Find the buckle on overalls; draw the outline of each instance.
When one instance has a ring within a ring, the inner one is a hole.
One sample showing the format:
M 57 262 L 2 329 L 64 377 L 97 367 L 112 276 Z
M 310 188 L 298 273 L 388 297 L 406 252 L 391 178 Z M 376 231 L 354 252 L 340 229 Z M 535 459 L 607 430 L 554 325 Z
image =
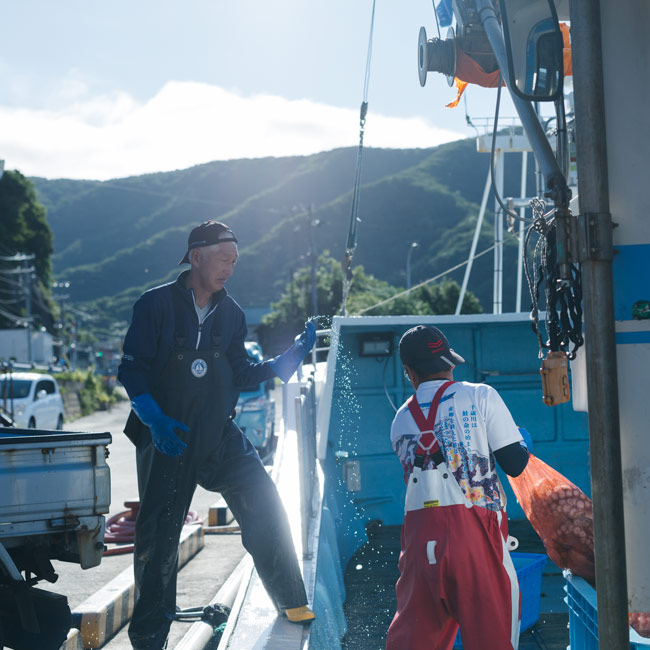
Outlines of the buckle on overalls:
M 436 440 L 433 430 L 429 430 L 427 431 L 423 431 L 420 436 L 417 442 L 418 446 L 424 451 L 426 452 L 430 451 L 435 444 Z M 428 440 L 428 435 L 430 435 L 430 441 L 426 446 L 423 442 L 423 440 L 426 435 Z
M 413 465 L 422 469 L 423 469 L 425 458 L 430 457 L 433 459 L 434 465 L 433 469 L 435 469 L 440 465 L 445 462 L 444 456 L 439 448 L 432 454 L 429 453 L 436 444 L 437 440 L 433 431 L 433 430 L 422 431 L 417 443 L 419 448 L 416 452 Z

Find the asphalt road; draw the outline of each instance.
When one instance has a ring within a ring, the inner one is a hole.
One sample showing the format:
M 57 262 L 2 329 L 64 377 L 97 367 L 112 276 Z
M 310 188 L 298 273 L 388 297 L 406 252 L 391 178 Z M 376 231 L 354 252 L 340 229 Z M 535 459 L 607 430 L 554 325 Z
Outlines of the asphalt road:
M 205 535 L 205 547 L 179 572 L 178 585 L 178 604 L 181 608 L 208 604 L 244 555 L 239 534 L 223 535 Z M 111 472 L 111 503 L 109 516 L 124 510 L 124 501 L 138 497 L 134 447 L 122 432 L 129 410 L 128 402 L 121 402 L 106 412 L 100 412 L 65 424 L 65 430 L 80 432 L 110 432 L 113 437 L 108 460 Z M 132 554 L 104 557 L 99 567 L 84 571 L 78 565 L 61 562 L 53 562 L 60 579 L 53 585 L 42 584 L 43 588 L 67 595 L 71 609 L 77 606 L 132 564 Z M 207 524 L 208 508 L 219 500 L 219 495 L 198 487 L 191 507 Z M 131 648 L 125 626 L 104 648 L 111 650 L 127 650 Z M 174 622 L 170 633 L 169 644 L 170 650 L 177 644 L 190 626 L 186 623 Z

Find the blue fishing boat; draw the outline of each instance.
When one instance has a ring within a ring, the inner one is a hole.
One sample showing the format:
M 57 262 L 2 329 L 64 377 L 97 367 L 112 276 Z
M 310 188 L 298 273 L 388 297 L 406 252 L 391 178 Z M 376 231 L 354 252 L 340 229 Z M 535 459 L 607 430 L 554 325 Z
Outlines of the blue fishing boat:
M 647 216 L 647 161 L 650 157 L 650 136 L 646 117 L 649 8 L 636 1 L 582 3 L 578 2 L 469 0 L 452 3 L 457 24 L 454 47 L 461 47 L 470 27 L 480 30 L 497 61 L 544 181 L 539 193 L 553 212 L 537 223 L 555 257 L 549 293 L 584 307 L 584 345 L 558 381 L 567 399 L 558 399 L 540 382 L 539 346 L 526 313 L 456 316 L 338 317 L 323 335 L 329 337 L 327 361 L 303 365 L 301 376 L 284 388 L 283 431 L 273 471 L 288 510 L 293 513 L 293 531 L 316 620 L 308 627 L 295 626 L 278 617 L 250 564 L 241 569 L 244 576 L 219 649 L 248 650 L 252 648 L 324 650 L 382 648 L 394 607 L 394 590 L 405 489 L 399 464 L 389 442 L 389 428 L 395 409 L 412 393 L 396 352 L 401 333 L 419 323 L 439 325 L 468 362 L 456 369 L 456 378 L 496 386 L 517 422 L 532 434 L 536 454 L 593 498 L 597 590 L 542 560 L 544 551 L 504 480 L 512 533 L 521 537 L 517 570 L 527 606 L 519 648 L 621 649 L 650 647 L 650 643 L 629 627 L 628 614 L 650 613 L 650 563 L 646 560 L 650 515 L 650 448 L 647 444 L 647 424 L 650 419 L 647 373 L 650 356 L 650 232 Z M 568 142 L 562 92 L 562 53 L 551 60 L 535 44 L 535 33 L 561 39 L 558 20 L 570 23 L 575 128 L 579 195 L 571 194 L 567 180 L 575 162 Z M 552 150 L 532 103 L 545 100 L 553 101 L 557 111 L 556 152 Z M 431 53 L 430 39 L 421 33 L 417 57 L 421 83 L 432 70 L 450 74 Z M 547 13 L 529 31 L 521 30 L 527 18 L 516 12 L 528 8 Z M 546 326 L 557 320 L 557 311 L 547 312 Z M 580 271 L 582 295 L 578 295 L 575 271 Z M 565 391 L 570 374 L 572 398 Z

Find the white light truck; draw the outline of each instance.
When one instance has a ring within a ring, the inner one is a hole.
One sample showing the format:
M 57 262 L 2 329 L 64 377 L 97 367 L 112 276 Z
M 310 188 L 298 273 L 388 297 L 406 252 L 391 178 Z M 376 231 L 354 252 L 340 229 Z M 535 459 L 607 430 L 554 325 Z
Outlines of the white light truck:
M 78 563 L 83 570 L 99 565 L 104 548 L 104 514 L 110 510 L 110 473 L 106 460 L 111 437 L 110 433 L 76 433 L 28 429 L 0 428 L 0 650 L 4 647 L 20 650 L 57 650 L 65 639 L 70 628 L 71 618 L 67 597 L 35 587 L 39 581 L 55 582 L 57 578 L 51 563 L 52 559 Z

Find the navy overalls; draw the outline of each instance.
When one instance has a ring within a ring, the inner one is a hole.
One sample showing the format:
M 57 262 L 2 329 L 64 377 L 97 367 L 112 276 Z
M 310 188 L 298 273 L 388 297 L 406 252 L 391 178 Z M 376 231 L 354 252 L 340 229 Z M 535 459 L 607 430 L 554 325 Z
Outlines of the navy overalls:
M 134 561 L 136 601 L 129 630 L 130 641 L 137 650 L 160 650 L 166 640 L 176 606 L 176 585 L 178 546 L 182 528 L 197 484 L 208 490 L 221 493 L 241 528 L 243 545 L 252 556 L 264 586 L 278 609 L 298 607 L 308 603 L 290 532 L 288 521 L 274 483 L 269 477 L 254 448 L 230 417 L 237 402 L 238 392 L 234 387 L 230 364 L 220 345 L 218 332 L 213 330 L 211 348 L 193 349 L 177 334 L 174 348 L 152 394 L 166 415 L 188 425 L 189 432 L 176 430 L 177 435 L 188 444 L 184 454 L 177 459 L 164 455 L 154 449 L 149 431 L 132 412 L 125 431 L 136 445 L 140 508 L 136 523 Z M 175 321 L 180 324 L 181 300 L 174 291 Z

